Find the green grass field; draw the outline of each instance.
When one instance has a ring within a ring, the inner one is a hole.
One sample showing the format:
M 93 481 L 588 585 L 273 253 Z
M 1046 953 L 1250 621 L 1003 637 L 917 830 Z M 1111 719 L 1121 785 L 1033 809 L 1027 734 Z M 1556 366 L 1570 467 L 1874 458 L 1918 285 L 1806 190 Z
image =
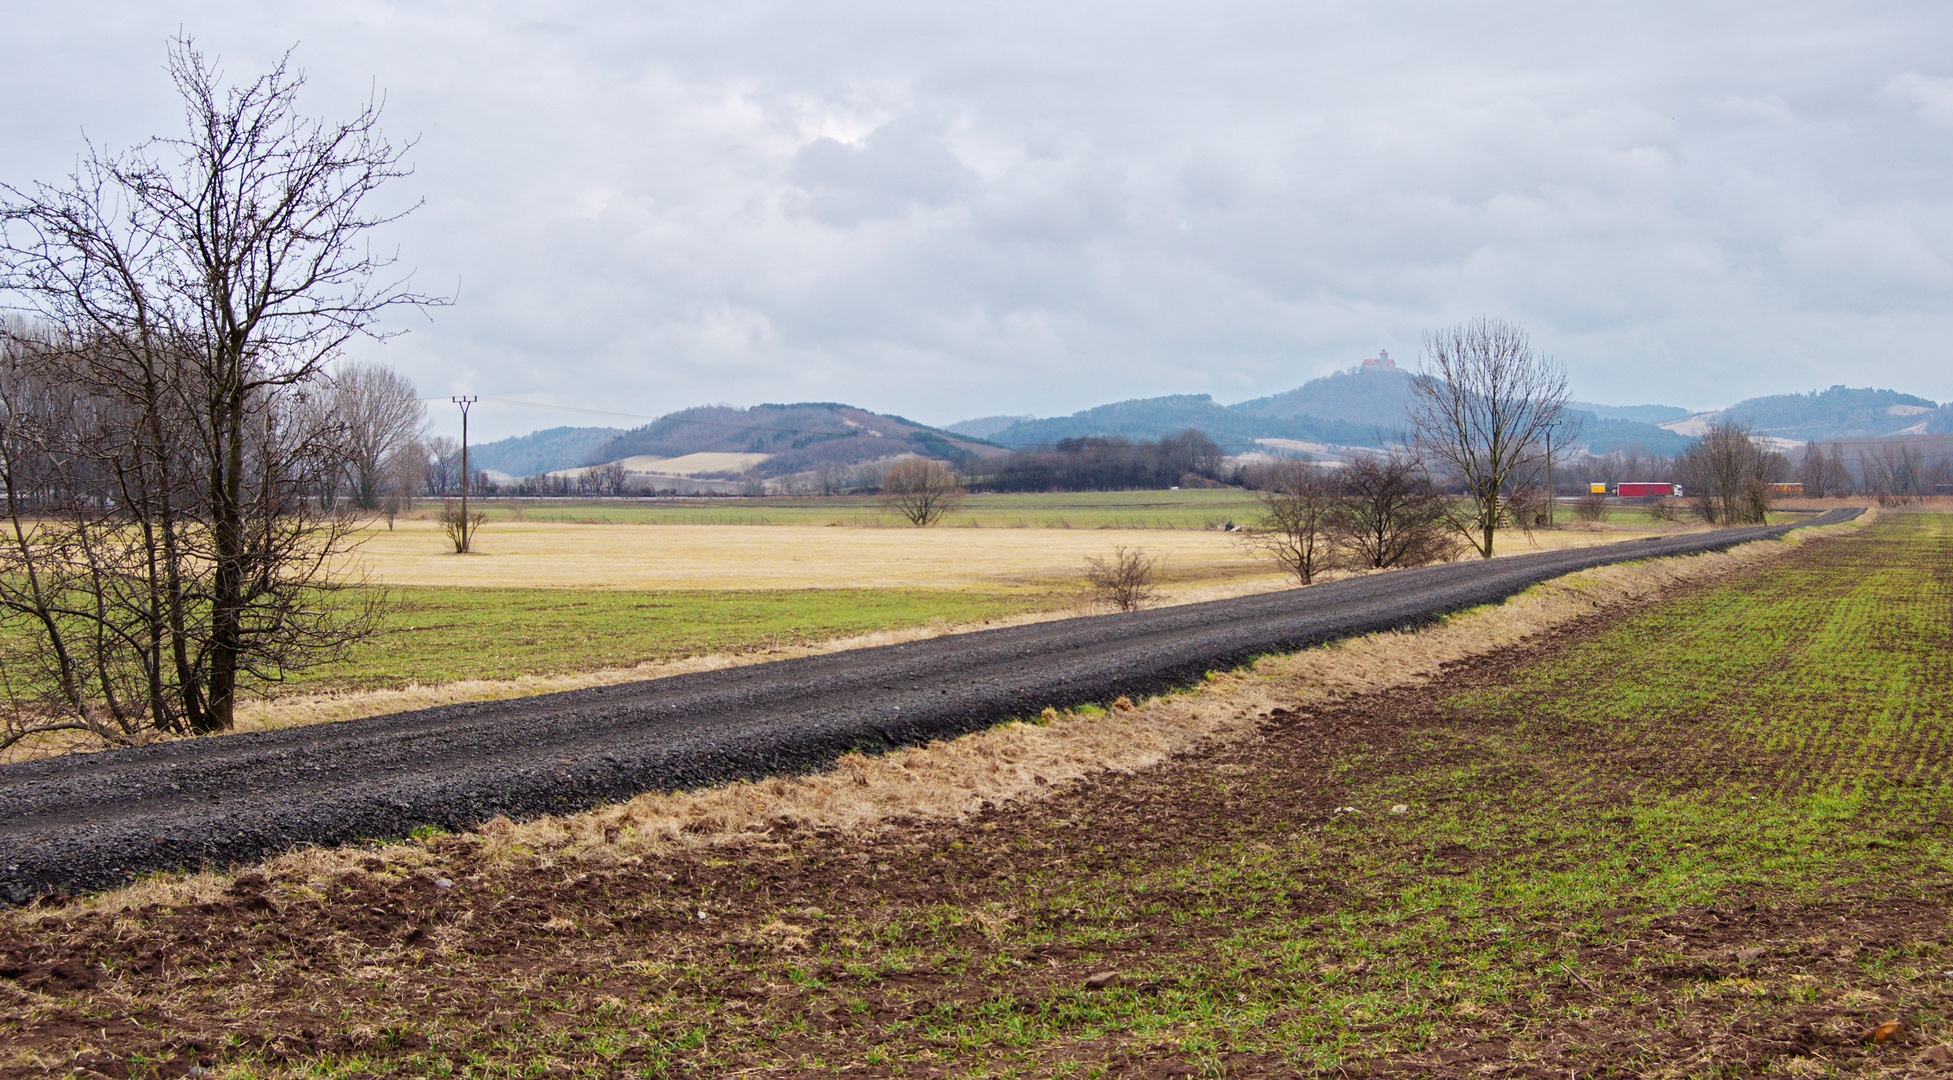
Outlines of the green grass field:
M 931 623 L 976 622 L 1070 602 L 1068 598 L 920 589 L 682 590 L 653 591 L 414 587 L 396 586 L 384 590 L 392 607 L 373 638 L 349 649 L 337 662 L 303 672 L 283 686 L 288 690 L 397 688 L 405 685 L 581 671 L 728 651 L 752 651 Z

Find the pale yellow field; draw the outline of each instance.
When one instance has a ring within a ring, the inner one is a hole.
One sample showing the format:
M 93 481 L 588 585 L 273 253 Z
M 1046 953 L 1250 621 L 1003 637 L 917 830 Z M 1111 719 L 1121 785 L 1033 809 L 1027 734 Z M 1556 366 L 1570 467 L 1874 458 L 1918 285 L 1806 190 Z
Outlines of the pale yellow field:
M 1284 581 L 1269 562 L 1245 549 L 1238 534 L 1195 530 L 933 529 L 867 529 L 794 525 L 658 525 L 496 522 L 478 533 L 475 554 L 456 556 L 435 523 L 401 519 L 392 532 L 379 525 L 368 530 L 349 567 L 376 584 L 587 589 L 663 589 L 926 588 L 1040 591 L 1077 585 L 1086 558 L 1109 556 L 1118 545 L 1141 549 L 1158 560 L 1158 572 L 1174 596 L 1223 584 L 1241 587 L 1279 587 Z M 1592 545 L 1654 535 L 1653 531 L 1604 528 L 1511 534 L 1500 554 Z

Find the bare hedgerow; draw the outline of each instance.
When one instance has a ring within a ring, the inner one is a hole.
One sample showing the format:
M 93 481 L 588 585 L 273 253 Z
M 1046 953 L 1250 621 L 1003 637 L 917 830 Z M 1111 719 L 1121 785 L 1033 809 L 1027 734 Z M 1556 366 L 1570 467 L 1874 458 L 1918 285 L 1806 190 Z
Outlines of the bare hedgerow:
M 1393 452 L 1381 457 L 1365 457 L 1354 460 L 1340 471 L 1340 491 L 1330 523 L 1353 565 L 1377 569 L 1416 566 L 1456 559 L 1460 544 L 1449 517 L 1445 498 L 1439 494 L 1420 461 L 1407 453 Z
M 1111 560 L 1089 557 L 1086 561 L 1085 580 L 1096 599 L 1121 611 L 1132 611 L 1157 598 L 1158 594 L 1153 588 L 1156 560 L 1145 555 L 1142 549 L 1122 547 L 1116 547 Z

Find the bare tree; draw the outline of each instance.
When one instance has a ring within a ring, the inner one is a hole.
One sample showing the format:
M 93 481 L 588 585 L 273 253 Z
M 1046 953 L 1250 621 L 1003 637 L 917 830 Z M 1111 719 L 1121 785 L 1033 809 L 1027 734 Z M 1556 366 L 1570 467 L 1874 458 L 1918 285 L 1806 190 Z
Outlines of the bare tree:
M 879 505 L 899 514 L 915 526 L 924 527 L 934 524 L 963 503 L 966 493 L 954 474 L 940 463 L 929 459 L 909 459 L 891 466 L 881 475 Z
M 1334 564 L 1337 552 L 1331 523 L 1338 496 L 1338 484 L 1320 465 L 1306 460 L 1281 461 L 1256 472 L 1257 498 L 1261 511 L 1258 521 L 1244 534 L 1243 543 L 1272 559 L 1305 586 Z
M 628 474 L 621 462 L 611 462 L 591 467 L 585 474 L 592 493 L 601 496 L 622 496 L 629 492 Z
M 1878 497 L 1881 505 L 1903 505 L 1931 491 L 1922 451 L 1914 446 L 1889 442 L 1874 446 L 1870 451 L 1860 450 L 1858 456 L 1860 473 L 1863 477 L 1865 491 Z
M 1341 471 L 1339 496 L 1331 515 L 1331 525 L 1353 564 L 1373 568 L 1416 566 L 1456 558 L 1458 547 L 1445 498 L 1437 491 L 1419 460 L 1397 451 L 1381 457 L 1355 459 Z
M 1798 480 L 1802 485 L 1804 495 L 1814 498 L 1830 497 L 1831 487 L 1823 448 L 1813 441 L 1806 443 L 1799 463 Z
M 326 411 L 339 426 L 344 442 L 344 453 L 354 508 L 374 511 L 386 495 L 394 458 L 415 448 L 426 422 L 426 408 L 412 382 L 388 367 L 375 363 L 342 364 L 328 379 Z
M 462 464 L 460 443 L 451 437 L 435 436 L 426 440 L 422 446 L 425 456 L 423 472 L 425 494 L 434 497 L 443 497 L 460 493 Z
M 1725 526 L 1763 522 L 1773 496 L 1771 485 L 1788 469 L 1784 458 L 1756 440 L 1747 426 L 1734 420 L 1713 423 L 1677 461 L 1676 474 L 1691 501 L 1706 521 Z
M 1827 490 L 1832 497 L 1843 497 L 1852 495 L 1855 490 L 1854 479 L 1844 460 L 1841 444 L 1833 443 L 1828 454 L 1825 467 Z
M 1509 502 L 1516 482 L 1531 480 L 1531 471 L 1545 459 L 1549 437 L 1566 438 L 1568 392 L 1564 370 L 1533 350 L 1526 333 L 1516 325 L 1489 318 L 1482 319 L 1425 335 L 1424 367 L 1412 382 L 1411 430 L 1419 453 L 1462 489 L 1467 502 L 1448 519 L 1483 558 L 1493 557 L 1496 531 L 1511 520 Z
M 302 78 L 283 61 L 261 78 L 228 88 L 188 38 L 170 47 L 168 69 L 186 107 L 189 133 L 110 157 L 91 150 L 64 186 L 5 187 L 0 288 L 22 298 L 57 332 L 21 374 L 16 390 L 36 400 L 47 387 L 87 405 L 70 426 L 21 431 L 23 454 L 52 464 L 24 464 L 9 493 L 14 537 L 3 579 L 55 575 L 63 592 L 18 593 L 12 612 L 28 621 L 68 673 L 91 672 L 94 686 L 64 685 L 58 696 L 72 712 L 141 715 L 150 726 L 201 733 L 229 729 L 241 683 L 270 681 L 329 654 L 360 631 L 328 598 L 327 569 L 348 542 L 343 522 L 304 510 L 302 468 L 321 440 L 295 401 L 345 345 L 392 307 L 436 303 L 384 274 L 365 237 L 399 215 L 371 212 L 369 197 L 402 174 L 402 149 L 383 139 L 374 105 L 339 125 L 304 118 L 295 109 Z M 49 488 L 33 472 L 54 467 L 68 471 Z M 103 671 L 131 673 L 119 690 Z
M 1145 555 L 1142 549 L 1117 546 L 1110 561 L 1090 556 L 1086 561 L 1085 579 L 1096 598 L 1120 611 L 1132 611 L 1157 598 L 1158 594 L 1152 587 L 1155 579 L 1155 560 Z

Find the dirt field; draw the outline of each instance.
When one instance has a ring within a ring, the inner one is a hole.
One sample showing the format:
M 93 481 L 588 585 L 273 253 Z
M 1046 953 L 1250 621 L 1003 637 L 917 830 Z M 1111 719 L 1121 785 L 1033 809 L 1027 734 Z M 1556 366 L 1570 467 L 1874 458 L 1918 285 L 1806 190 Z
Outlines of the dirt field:
M 296 861 L 187 902 L 162 889 L 132 907 L 81 903 L 11 916 L 0 936 L 0 1033 L 13 1056 L 0 1074 L 229 1075 L 1103 1075 L 1918 1075 L 1952 1063 L 1953 800 L 1944 752 L 1953 699 L 1953 520 L 1901 513 L 1857 534 L 1802 544 L 1771 562 L 1449 668 L 1438 684 L 1328 701 L 1287 661 L 1217 681 L 1188 701 L 1234 708 L 1246 732 L 1127 775 L 1084 776 L 1047 796 L 983 806 L 956 824 L 917 820 L 846 831 L 785 815 L 709 845 L 645 851 L 625 810 L 579 847 L 551 847 L 518 830 L 427 840 L 313 880 Z M 1192 707 L 1174 698 L 1093 722 Z

